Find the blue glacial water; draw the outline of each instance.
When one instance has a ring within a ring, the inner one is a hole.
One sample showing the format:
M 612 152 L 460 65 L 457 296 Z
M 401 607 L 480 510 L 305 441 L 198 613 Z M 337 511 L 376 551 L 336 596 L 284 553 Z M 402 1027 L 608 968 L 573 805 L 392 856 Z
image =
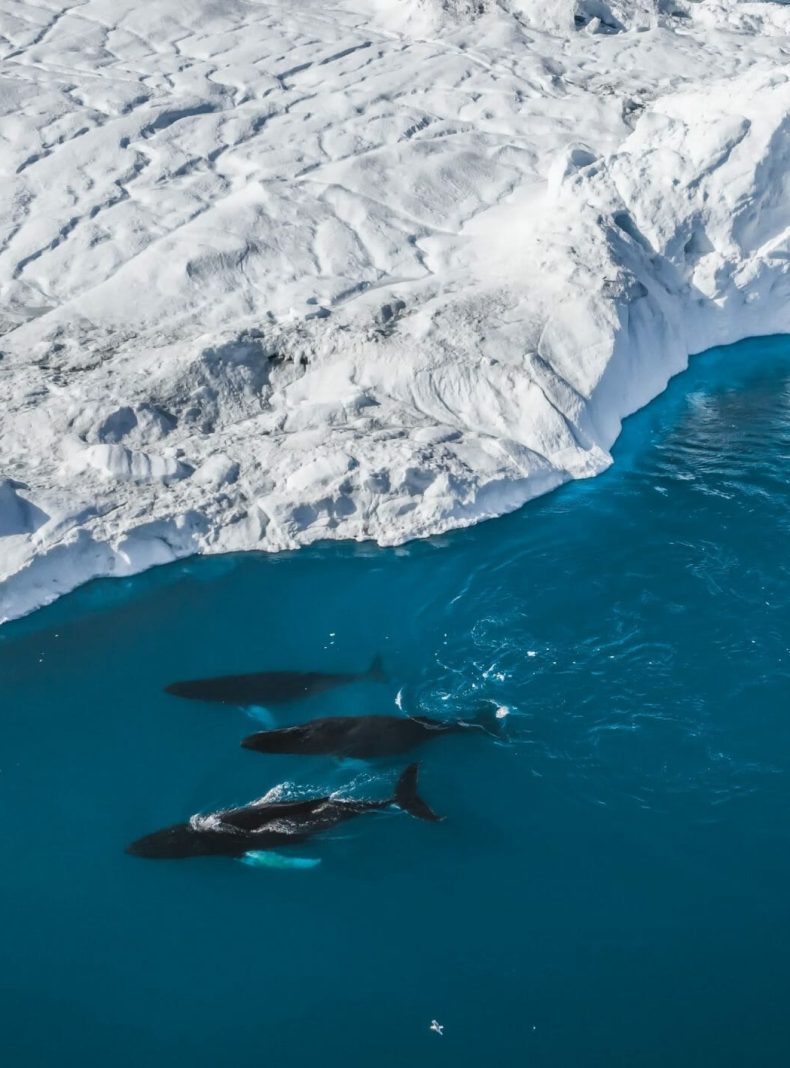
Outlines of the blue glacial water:
M 126 1066 L 398 1068 L 417 1066 L 785 1066 L 790 1061 L 790 340 L 768 339 L 704 354 L 653 406 L 627 423 L 610 473 L 569 486 L 511 516 L 446 538 L 393 550 L 335 544 L 281 557 L 244 556 L 183 562 L 127 581 L 99 581 L 0 632 L 2 871 L 0 882 L 0 1055 L 8 1068 Z M 398 690 L 405 710 L 449 717 L 487 698 L 510 709 L 507 745 L 476 737 L 443 738 L 422 750 L 423 795 L 447 820 L 429 825 L 399 814 L 367 815 L 300 853 L 323 861 L 311 871 L 256 870 L 222 858 L 156 863 L 124 855 L 129 840 L 196 812 L 251 800 L 282 780 L 323 791 L 355 780 L 363 795 L 384 794 L 402 760 L 365 767 L 243 751 L 237 742 L 268 714 L 181 701 L 161 691 L 173 679 L 266 668 L 358 669 L 381 651 L 392 682 L 355 686 L 273 713 L 272 720 L 289 724 L 319 713 L 392 712 Z M 443 1038 L 428 1030 L 432 1017 L 446 1026 Z

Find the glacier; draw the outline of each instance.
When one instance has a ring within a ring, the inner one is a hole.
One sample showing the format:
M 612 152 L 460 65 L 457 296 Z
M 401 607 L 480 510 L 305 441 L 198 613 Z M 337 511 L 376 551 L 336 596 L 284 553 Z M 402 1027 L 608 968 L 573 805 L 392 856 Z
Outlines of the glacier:
M 288 549 L 331 537 L 397 544 L 498 516 L 565 482 L 604 471 L 623 419 L 656 396 L 695 352 L 755 335 L 790 332 L 790 4 L 731 0 L 269 0 L 84 0 L 0 0 L 0 621 L 20 617 L 96 575 L 125 575 L 193 553 Z

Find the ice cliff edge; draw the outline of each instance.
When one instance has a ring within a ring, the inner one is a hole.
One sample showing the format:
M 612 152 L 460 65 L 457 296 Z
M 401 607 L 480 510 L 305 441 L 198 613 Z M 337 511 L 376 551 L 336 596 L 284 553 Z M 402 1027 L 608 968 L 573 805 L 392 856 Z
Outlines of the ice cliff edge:
M 22 1 L 0 12 L 0 351 L 0 619 L 18 617 L 95 575 L 130 573 L 189 553 L 294 547 L 323 538 L 371 539 L 389 545 L 499 515 L 564 481 L 604 470 L 622 419 L 659 393 L 692 352 L 752 335 L 790 331 L 790 6 L 717 0 L 672 4 L 558 4 L 545 25 L 537 2 L 447 4 L 402 0 L 291 4 L 162 0 L 154 6 L 106 0 L 35 8 Z

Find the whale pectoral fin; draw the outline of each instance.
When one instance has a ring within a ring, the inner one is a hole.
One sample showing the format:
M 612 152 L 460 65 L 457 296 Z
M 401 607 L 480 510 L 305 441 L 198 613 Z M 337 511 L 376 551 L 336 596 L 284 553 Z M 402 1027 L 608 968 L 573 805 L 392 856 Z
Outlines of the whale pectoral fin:
M 251 867 L 266 867 L 279 869 L 302 870 L 313 868 L 319 865 L 321 861 L 317 858 L 306 858 L 280 854 L 272 851 L 248 851 L 239 858 L 240 862 Z
M 351 757 L 337 756 L 335 758 L 338 768 L 351 773 L 356 773 L 368 770 L 369 766 L 368 762 L 364 759 Z
M 244 710 L 248 717 L 252 719 L 261 726 L 267 729 L 272 729 L 276 727 L 277 723 L 275 716 L 270 709 L 265 706 L 259 705 L 247 706 Z

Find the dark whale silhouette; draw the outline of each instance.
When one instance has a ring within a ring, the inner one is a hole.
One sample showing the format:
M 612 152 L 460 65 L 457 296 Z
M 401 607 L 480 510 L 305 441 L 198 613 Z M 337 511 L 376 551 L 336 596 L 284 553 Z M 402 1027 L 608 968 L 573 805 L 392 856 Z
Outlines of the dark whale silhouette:
M 381 682 L 386 680 L 380 657 L 376 656 L 367 671 L 359 673 L 343 673 L 333 674 L 314 672 L 276 671 L 224 676 L 175 682 L 164 687 L 166 693 L 185 698 L 232 705 L 270 705 L 283 704 L 324 692 L 343 685 L 366 680 Z
M 242 857 L 246 854 L 298 844 L 345 821 L 367 812 L 376 811 L 395 806 L 417 818 L 434 822 L 440 819 L 417 794 L 418 764 L 412 764 L 402 772 L 391 799 L 378 801 L 337 798 L 333 795 L 290 801 L 272 802 L 258 801 L 242 807 L 223 810 L 160 830 L 136 840 L 127 847 L 126 853 L 152 859 L 182 859 L 195 856 L 216 855 Z
M 256 732 L 243 739 L 241 745 L 245 748 L 266 753 L 316 755 L 320 754 L 362 759 L 397 755 L 444 735 L 478 730 L 497 735 L 495 715 L 484 713 L 471 720 L 444 721 L 418 716 L 410 717 L 387 715 L 348 716 L 319 718 L 301 725 Z

